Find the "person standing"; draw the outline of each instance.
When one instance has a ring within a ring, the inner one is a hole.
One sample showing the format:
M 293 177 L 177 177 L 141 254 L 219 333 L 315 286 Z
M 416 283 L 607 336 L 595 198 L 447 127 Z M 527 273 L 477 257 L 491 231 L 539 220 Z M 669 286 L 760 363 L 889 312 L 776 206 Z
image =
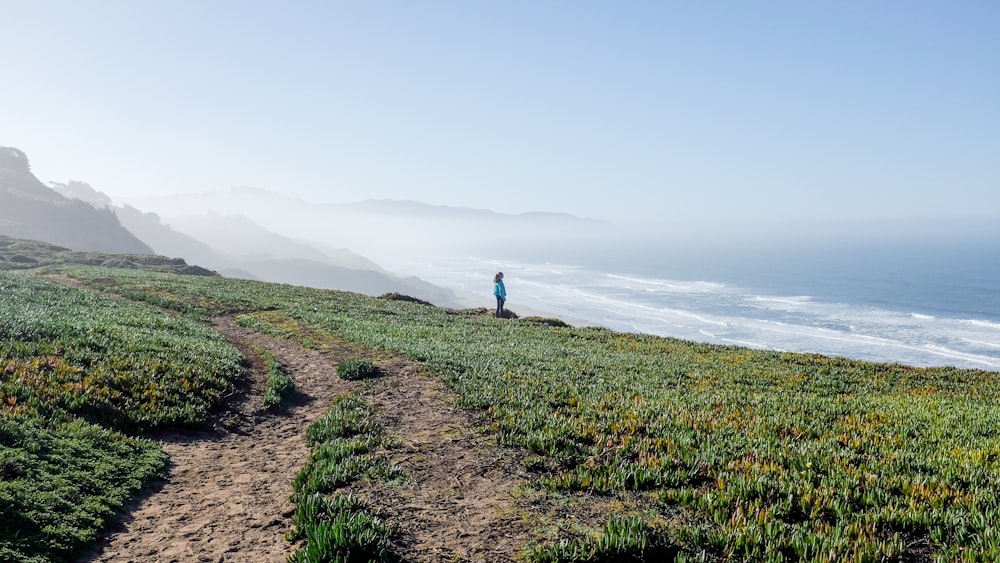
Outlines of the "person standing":
M 497 300 L 496 315 L 497 318 L 503 318 L 503 309 L 506 298 L 506 292 L 503 280 L 503 272 L 498 272 L 494 277 L 494 294 Z

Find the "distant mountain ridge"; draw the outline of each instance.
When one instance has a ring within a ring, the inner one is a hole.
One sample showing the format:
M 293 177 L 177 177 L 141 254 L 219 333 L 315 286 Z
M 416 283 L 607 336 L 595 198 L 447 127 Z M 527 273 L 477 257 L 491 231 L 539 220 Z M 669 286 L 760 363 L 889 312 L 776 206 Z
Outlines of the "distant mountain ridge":
M 134 198 L 125 198 L 130 202 L 139 202 L 144 205 L 132 204 L 140 208 L 147 207 L 164 215 L 177 215 L 188 209 L 220 210 L 224 208 L 234 213 L 249 215 L 246 211 L 256 209 L 263 205 L 278 212 L 307 208 L 323 212 L 363 214 L 396 215 L 412 218 L 433 217 L 472 218 L 476 219 L 489 218 L 504 221 L 526 219 L 560 220 L 593 227 L 613 227 L 611 223 L 605 220 L 579 217 L 565 212 L 529 211 L 518 213 L 503 213 L 486 209 L 458 206 L 431 204 L 409 199 L 370 199 L 347 203 L 321 203 L 308 201 L 263 188 L 240 186 L 224 191 L 215 191 Z
M 533 219 L 558 220 L 581 224 L 586 224 L 596 226 L 607 226 L 611 224 L 606 221 L 579 217 L 563 212 L 530 211 L 514 214 L 502 213 L 490 210 L 460 206 L 434 205 L 412 200 L 376 199 L 369 199 L 358 202 L 335 204 L 321 204 L 324 208 L 350 210 L 366 213 L 395 214 L 410 217 L 438 217 L 471 218 L 481 219 L 486 218 L 502 220 L 515 219 Z
M 113 211 L 106 209 L 99 209 L 80 201 L 69 199 L 41 183 L 32 173 L 28 159 L 24 152 L 12 147 L 0 147 L 0 234 L 13 238 L 37 240 L 79 251 L 134 254 L 153 254 L 153 250 L 121 225 Z
M 244 217 L 217 214 L 189 215 L 171 225 L 162 223 L 160 217 L 152 212 L 144 213 L 129 205 L 116 209 L 122 223 L 160 254 L 171 256 L 181 256 L 191 262 L 211 268 L 226 277 L 301 285 L 324 289 L 335 289 L 375 296 L 392 292 L 416 296 L 442 306 L 461 306 L 456 297 L 451 291 L 413 277 L 394 275 L 366 258 L 341 248 L 322 248 L 288 239 L 262 228 Z
M 139 198 L 126 198 L 125 203 L 147 211 L 155 211 L 168 223 L 197 209 L 204 213 L 214 212 L 244 216 L 259 225 L 290 238 L 312 241 L 337 241 L 338 245 L 376 260 L 390 254 L 397 256 L 423 256 L 436 253 L 515 253 L 515 249 L 537 249 L 542 246 L 570 246 L 604 238 L 617 231 L 617 226 L 607 221 L 577 217 L 569 214 L 537 211 L 515 214 L 501 213 L 489 210 L 428 204 L 410 200 L 367 200 L 351 203 L 313 203 L 264 189 L 242 187 L 229 190 Z

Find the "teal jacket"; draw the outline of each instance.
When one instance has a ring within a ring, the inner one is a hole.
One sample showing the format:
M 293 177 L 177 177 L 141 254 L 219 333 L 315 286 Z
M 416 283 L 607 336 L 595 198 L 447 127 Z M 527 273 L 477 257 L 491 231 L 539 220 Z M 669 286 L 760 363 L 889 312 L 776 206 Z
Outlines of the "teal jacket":
M 504 284 L 502 279 L 494 283 L 494 295 L 503 298 L 505 301 L 506 297 L 506 292 Z

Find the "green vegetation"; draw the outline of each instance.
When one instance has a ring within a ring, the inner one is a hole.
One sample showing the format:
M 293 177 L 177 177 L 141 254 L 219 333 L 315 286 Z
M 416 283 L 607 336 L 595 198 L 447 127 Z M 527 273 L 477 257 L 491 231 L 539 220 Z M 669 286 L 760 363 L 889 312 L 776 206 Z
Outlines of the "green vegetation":
M 307 562 L 341 561 L 346 562 L 389 561 L 393 559 L 390 550 L 393 529 L 361 500 L 349 494 L 340 493 L 336 490 L 359 479 L 374 479 L 384 481 L 396 481 L 403 478 L 399 468 L 390 465 L 374 450 L 385 445 L 388 437 L 372 420 L 373 413 L 359 394 L 350 394 L 336 400 L 325 416 L 307 429 L 308 441 L 312 451 L 306 465 L 295 478 L 293 485 L 297 509 L 294 519 L 294 529 L 287 535 L 290 541 L 305 540 L 305 546 L 290 557 L 288 561 Z
M 0 272 L 0 522 L 0 561 L 67 561 L 89 546 L 126 501 L 163 473 L 167 459 L 155 442 L 123 434 L 157 427 L 201 424 L 240 374 L 242 357 L 216 333 L 191 320 L 82 289 L 70 288 L 27 275 Z
M 122 503 L 162 471 L 165 458 L 151 442 L 121 434 L 169 425 L 202 423 L 241 372 L 239 353 L 199 322 L 216 313 L 239 313 L 240 324 L 307 344 L 337 337 L 372 350 L 407 355 L 443 377 L 459 395 L 461 406 L 479 411 L 499 444 L 524 450 L 533 493 L 565 502 L 564 518 L 590 493 L 607 505 L 605 526 L 526 538 L 524 558 L 531 561 L 692 560 L 783 561 L 992 561 L 1000 557 L 1000 381 L 995 373 L 945 368 L 927 369 L 717 346 L 589 328 L 574 328 L 530 318 L 503 322 L 475 312 L 448 310 L 397 298 L 376 299 L 350 293 L 139 270 L 49 263 L 19 250 L 3 257 L 8 268 L 45 263 L 123 300 L 18 274 L 0 273 L 0 557 L 18 560 L 69 560 L 90 542 Z M 311 458 L 294 484 L 298 509 L 291 538 L 307 541 L 295 560 L 386 560 L 393 531 L 371 506 L 341 490 L 359 478 L 390 482 L 402 477 L 379 453 L 387 443 L 361 396 L 351 395 L 333 405 L 329 415 L 310 429 Z
M 314 340 L 302 334 L 300 324 L 275 311 L 270 311 L 253 314 L 242 314 L 234 317 L 237 324 L 264 334 L 288 340 L 292 340 L 309 349 L 320 349 L 320 344 Z
M 390 550 L 390 540 L 393 530 L 385 521 L 373 514 L 365 502 L 352 495 L 337 494 L 330 498 L 315 494 L 299 498 L 294 521 L 299 529 L 291 539 L 305 539 L 306 545 L 289 557 L 289 563 L 317 563 L 334 561 L 345 563 L 362 563 L 392 561 L 393 557 Z
M 588 538 L 563 540 L 555 544 L 539 547 L 530 552 L 527 559 L 535 563 L 606 562 L 672 561 L 676 558 L 685 559 L 683 553 L 661 542 L 657 543 L 655 539 L 660 539 L 655 530 L 649 529 L 649 524 L 639 517 L 627 517 L 617 514 L 611 514 L 607 525 L 600 533 Z
M 96 286 L 133 295 L 158 296 L 202 310 L 239 310 L 254 318 L 290 318 L 303 332 L 332 334 L 362 346 L 408 355 L 442 375 L 460 396 L 461 406 L 481 411 L 500 444 L 524 449 L 534 455 L 532 487 L 545 494 L 578 498 L 576 492 L 592 492 L 616 507 L 605 529 L 531 548 L 535 554 L 573 552 L 558 560 L 599 560 L 608 545 L 638 555 L 650 546 L 683 559 L 762 561 L 902 561 L 918 559 L 989 561 L 1000 558 L 1000 422 L 1000 382 L 994 373 L 946 368 L 922 369 L 825 357 L 717 346 L 589 328 L 552 327 L 534 322 L 499 322 L 486 316 L 340 292 L 208 278 L 179 282 L 176 276 L 80 268 L 72 274 Z
M 60 419 L 70 415 L 118 429 L 146 429 L 169 424 L 196 424 L 203 420 L 242 370 L 242 356 L 217 333 L 195 322 L 148 307 L 139 306 L 90 291 L 67 287 L 34 277 L 0 272 L 0 365 L 0 400 L 8 411 Z
M 279 406 L 284 399 L 294 390 L 294 385 L 285 368 L 277 359 L 274 355 L 262 347 L 254 346 L 254 351 L 261 356 L 264 361 L 267 378 L 265 386 L 265 390 L 262 399 L 262 403 L 265 408 L 270 408 Z
M 372 360 L 365 358 L 349 358 L 341 363 L 338 367 L 338 376 L 343 379 L 348 380 L 358 380 L 371 378 L 378 376 L 378 368 Z
M 428 306 L 434 306 L 430 302 L 396 292 L 391 292 L 379 296 L 380 299 L 391 300 L 403 301 L 420 304 Z
M 559 319 L 534 316 L 527 316 L 520 319 L 522 322 L 529 323 L 535 323 L 542 324 L 553 327 L 562 327 L 566 328 L 571 326 L 570 325 Z
M 38 241 L 12 238 L 0 234 L 0 270 L 20 270 L 44 267 L 55 267 L 73 264 L 142 270 L 200 276 L 215 275 L 212 271 L 196 266 L 188 265 L 183 259 L 166 257 L 150 254 L 112 254 L 97 252 L 85 252 L 73 251 L 66 248 Z
M 121 509 L 125 502 L 150 481 L 160 475 L 166 464 L 166 457 L 152 441 L 132 438 L 80 421 L 57 423 L 33 417 L 0 412 L 0 522 L 0 560 L 35 562 L 72 560 L 72 556 L 95 540 L 98 530 Z

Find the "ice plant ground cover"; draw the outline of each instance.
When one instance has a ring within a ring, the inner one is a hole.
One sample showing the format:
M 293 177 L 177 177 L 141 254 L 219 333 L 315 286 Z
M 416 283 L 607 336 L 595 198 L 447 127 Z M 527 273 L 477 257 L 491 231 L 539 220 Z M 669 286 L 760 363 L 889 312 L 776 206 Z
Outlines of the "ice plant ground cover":
M 476 311 L 459 311 L 347 293 L 244 281 L 77 267 L 66 272 L 94 287 L 203 318 L 218 312 L 240 313 L 244 322 L 287 338 L 310 339 L 298 326 L 415 359 L 444 378 L 460 396 L 461 406 L 481 412 L 499 444 L 524 450 L 534 493 L 565 496 L 569 505 L 591 495 L 611 507 L 604 527 L 560 537 L 525 538 L 525 557 L 539 561 L 586 561 L 610 557 L 769 560 L 993 560 L 1000 556 L 999 502 L 993 493 L 1000 484 L 1000 386 L 993 372 L 947 368 L 922 368 L 704 344 L 590 328 L 553 327 L 546 323 L 495 319 Z
M 144 430 L 200 425 L 241 376 L 243 357 L 203 322 L 218 314 L 235 315 L 239 324 L 313 348 L 317 339 L 342 338 L 375 353 L 407 355 L 447 382 L 499 445 L 521 453 L 528 482 L 521 495 L 563 503 L 560 516 L 526 513 L 537 533 L 522 540 L 525 561 L 671 560 L 990 561 L 1000 556 L 995 492 L 1000 476 L 1000 430 L 996 373 L 952 368 L 923 368 L 719 346 L 591 328 L 574 328 L 535 318 L 499 320 L 477 310 L 449 310 L 411 301 L 263 283 L 128 269 L 70 266 L 53 259 L 46 267 L 79 280 L 91 288 L 68 287 L 27 274 L 0 273 L 0 496 L 4 527 L 0 535 L 0 557 L 29 561 L 67 560 L 88 546 L 129 498 L 161 473 L 167 460 L 156 444 L 139 437 Z M 363 558 L 367 548 L 341 541 L 361 529 L 377 543 L 379 557 L 391 558 L 391 530 L 374 515 L 379 508 L 340 493 L 334 485 L 351 463 L 314 463 L 304 469 L 302 483 L 327 483 L 301 489 L 299 525 L 307 543 L 298 556 L 321 552 Z M 317 428 L 309 439 L 318 460 L 357 437 L 324 435 Z M 583 512 L 602 516 L 589 529 L 573 522 Z M 350 414 L 363 426 L 366 409 L 358 403 Z
M 168 459 L 155 443 L 133 435 L 139 431 L 168 426 L 200 425 L 240 373 L 242 356 L 218 334 L 191 320 L 88 290 L 67 287 L 29 275 L 0 272 L 0 520 L 0 559 L 22 561 L 66 561 L 95 541 L 97 534 L 136 493 L 163 472 Z
M 67 287 L 35 277 L 0 273 L 0 333 L 5 338 L 0 344 L 0 365 L 5 373 L 0 392 L 9 410 L 49 416 L 72 415 L 117 428 L 147 429 L 166 424 L 198 424 L 240 372 L 242 356 L 217 333 L 196 322 L 150 307 L 104 296 L 96 292 Z

